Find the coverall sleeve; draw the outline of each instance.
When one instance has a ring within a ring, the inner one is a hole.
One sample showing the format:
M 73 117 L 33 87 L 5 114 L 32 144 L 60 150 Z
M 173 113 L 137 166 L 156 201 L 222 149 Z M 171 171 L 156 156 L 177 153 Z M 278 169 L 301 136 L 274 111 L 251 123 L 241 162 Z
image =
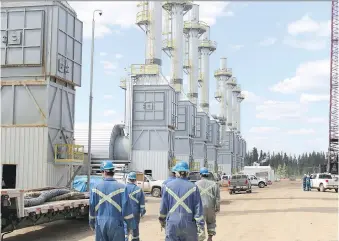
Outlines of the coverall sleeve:
M 220 211 L 220 188 L 218 184 L 216 184 L 216 207 L 215 207 L 217 211 Z
M 129 230 L 137 228 L 136 227 L 131 201 L 128 196 L 128 193 L 126 187 L 125 190 L 122 194 L 122 215 L 127 226 L 128 231 Z
M 161 200 L 160 206 L 160 210 L 159 219 L 165 220 L 167 216 L 168 212 L 168 205 L 167 198 L 168 194 L 165 189 L 167 188 L 165 187 L 163 192 L 163 196 Z
M 204 222 L 203 210 L 203 206 L 199 189 L 198 190 L 198 186 L 194 195 L 194 203 L 195 203 L 193 212 L 194 214 L 194 218 L 196 222 L 198 228 L 199 228 L 202 230 L 204 230 L 205 220 Z
M 145 206 L 145 196 L 143 190 L 141 190 L 140 195 L 140 202 L 139 200 L 140 204 L 140 212 L 142 216 L 145 215 L 146 211 Z
M 90 191 L 89 209 L 89 224 L 92 229 L 96 228 L 95 227 L 95 220 L 96 218 L 95 207 L 97 204 L 97 196 L 95 192 L 94 193 L 92 189 Z M 94 188 L 96 188 L 95 186 Z

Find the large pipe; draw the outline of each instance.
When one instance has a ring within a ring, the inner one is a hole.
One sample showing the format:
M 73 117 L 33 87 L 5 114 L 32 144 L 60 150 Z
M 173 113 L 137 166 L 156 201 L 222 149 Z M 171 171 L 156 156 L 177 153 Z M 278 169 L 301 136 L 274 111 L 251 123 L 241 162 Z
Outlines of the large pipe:
M 227 88 L 226 86 L 227 92 L 227 123 L 228 129 L 232 130 L 232 117 L 233 107 L 232 101 L 233 97 L 232 96 L 232 91 L 233 89 L 236 85 L 236 79 L 237 78 L 233 77 L 229 79 L 226 84 L 227 84 Z
M 188 79 L 188 91 L 187 95 L 189 99 L 193 104 L 198 105 L 198 88 L 199 66 L 199 57 L 198 53 L 199 35 L 201 31 L 199 27 L 199 5 L 193 4 L 192 10 L 189 13 L 189 19 L 187 23 L 187 29 L 185 26 L 185 31 L 188 37 L 189 43 L 189 67 L 190 69 Z
M 208 26 L 205 33 L 203 33 L 200 39 L 200 43 L 199 47 L 201 56 L 200 61 L 200 78 L 202 79 L 201 84 L 200 105 L 203 110 L 205 113 L 209 113 L 209 75 L 210 61 L 209 57 L 216 49 L 216 43 L 211 41 L 210 40 L 210 27 Z
M 176 92 L 180 93 L 182 92 L 183 80 L 183 31 L 184 24 L 183 19 L 184 14 L 192 7 L 185 1 L 167 1 L 163 3 L 163 8 L 167 11 L 170 16 L 171 20 L 171 38 L 167 44 L 170 50 L 171 56 L 171 70 L 170 81 Z
M 241 118 L 241 103 L 244 99 L 244 96 L 240 93 L 237 97 L 237 103 L 238 101 L 237 108 L 237 131 L 240 136 L 241 130 L 241 122 L 240 124 Z
M 147 27 L 146 30 L 147 37 L 146 46 L 146 64 L 156 64 L 160 66 L 162 65 L 161 57 L 162 53 L 162 3 L 159 1 L 148 1 L 149 22 Z
M 232 131 L 233 129 L 236 133 L 237 132 L 238 118 L 237 114 L 238 104 L 237 98 L 241 91 L 239 85 L 238 85 L 234 87 L 232 91 L 232 124 Z

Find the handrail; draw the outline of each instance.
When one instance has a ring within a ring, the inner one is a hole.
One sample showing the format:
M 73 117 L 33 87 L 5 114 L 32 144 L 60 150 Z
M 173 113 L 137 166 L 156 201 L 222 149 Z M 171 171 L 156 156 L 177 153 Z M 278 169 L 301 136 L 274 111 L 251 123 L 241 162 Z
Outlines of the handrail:
M 131 74 L 132 76 L 143 75 L 156 75 L 160 74 L 160 70 L 158 65 L 153 64 L 147 65 L 133 64 L 135 65 L 131 65 Z
M 214 76 L 226 75 L 230 75 L 231 77 L 232 73 L 232 68 L 228 68 L 226 69 L 219 69 L 214 72 Z
M 150 13 L 148 10 L 144 10 L 139 12 L 136 14 L 136 21 L 137 23 L 145 21 L 149 21 L 150 19 L 151 14 Z
M 55 154 L 54 158 L 56 163 L 61 163 L 82 164 L 84 160 L 84 147 L 83 145 L 69 144 L 55 144 L 54 147 Z

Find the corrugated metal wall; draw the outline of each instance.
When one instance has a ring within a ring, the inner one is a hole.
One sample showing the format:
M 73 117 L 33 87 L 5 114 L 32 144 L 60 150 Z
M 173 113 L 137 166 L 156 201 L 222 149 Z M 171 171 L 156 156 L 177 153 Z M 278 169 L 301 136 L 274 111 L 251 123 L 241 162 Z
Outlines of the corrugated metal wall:
M 132 169 L 137 171 L 152 170 L 152 174 L 154 179 L 161 180 L 165 180 L 167 179 L 169 175 L 168 166 L 168 152 L 166 151 L 132 151 L 132 160 L 133 160 L 131 164 Z
M 48 128 L 44 127 L 1 127 L 1 164 L 12 164 L 17 165 L 16 188 L 21 189 L 38 188 L 46 185 L 47 156 L 48 134 Z M 51 175 L 53 175 L 52 171 Z
M 113 128 L 115 124 L 113 123 L 111 124 L 99 124 L 93 125 L 92 132 L 92 158 L 99 158 L 108 159 L 109 157 L 109 149 L 110 139 Z M 82 145 L 84 145 L 84 149 L 87 154 L 88 146 L 88 125 L 87 123 L 85 124 L 75 124 L 74 132 L 75 144 Z

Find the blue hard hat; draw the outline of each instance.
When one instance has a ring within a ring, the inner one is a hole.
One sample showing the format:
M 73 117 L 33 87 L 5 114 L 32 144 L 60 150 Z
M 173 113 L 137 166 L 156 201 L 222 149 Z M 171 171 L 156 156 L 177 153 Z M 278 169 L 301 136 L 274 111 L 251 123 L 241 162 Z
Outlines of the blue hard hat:
M 173 166 L 171 170 L 172 172 L 176 172 L 176 167 L 178 165 L 176 165 L 174 166 Z
M 203 175 L 209 174 L 208 169 L 206 167 L 202 167 L 200 170 L 200 174 Z
M 175 171 L 178 172 L 189 172 L 189 167 L 187 163 L 183 161 L 179 162 L 175 167 Z
M 115 169 L 113 162 L 109 161 L 104 161 L 103 163 L 102 161 L 101 169 L 102 171 L 113 170 Z
M 127 177 L 129 179 L 136 180 L 136 173 L 134 172 L 130 172 Z

